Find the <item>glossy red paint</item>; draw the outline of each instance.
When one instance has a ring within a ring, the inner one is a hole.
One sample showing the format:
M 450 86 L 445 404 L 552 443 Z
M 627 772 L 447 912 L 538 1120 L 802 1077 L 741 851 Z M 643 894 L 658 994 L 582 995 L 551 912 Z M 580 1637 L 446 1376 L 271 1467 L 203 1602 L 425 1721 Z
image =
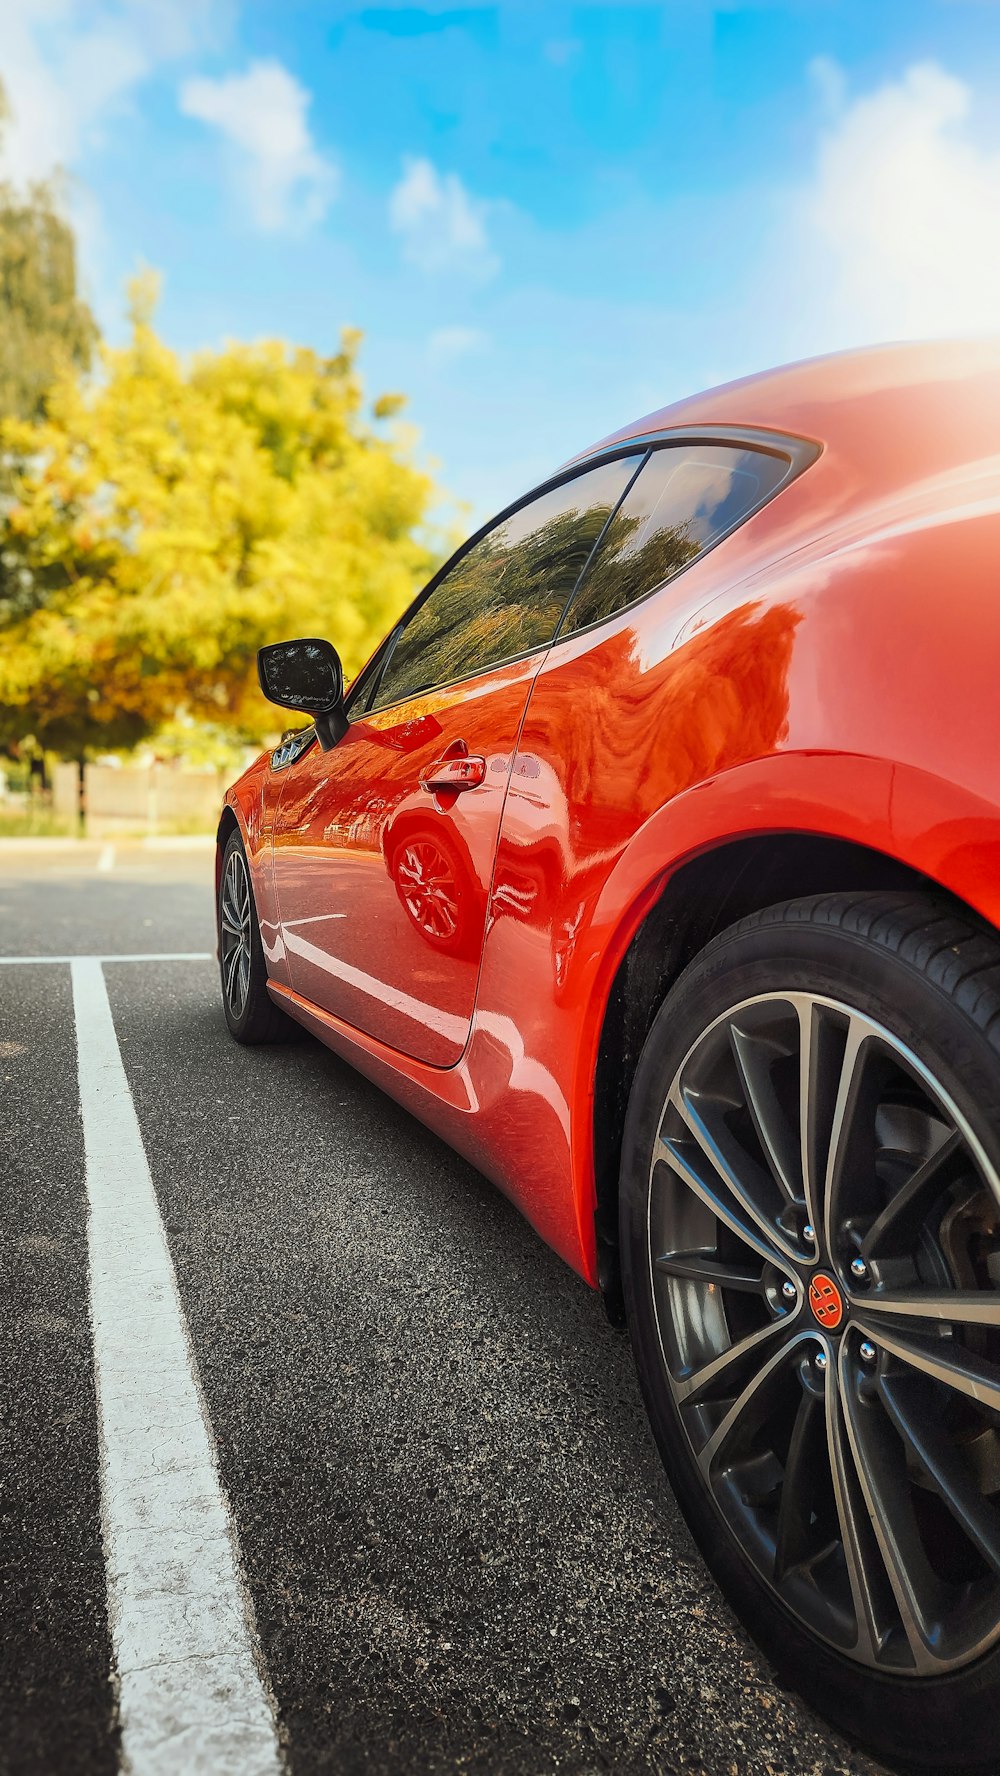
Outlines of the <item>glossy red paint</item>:
M 1000 926 L 1000 702 L 1000 349 L 952 345 L 893 348 L 819 361 L 734 384 L 635 423 L 620 440 L 668 428 L 757 427 L 819 443 L 818 460 L 723 542 L 622 614 L 493 673 L 356 722 L 331 754 L 315 748 L 284 774 L 260 759 L 227 796 L 246 838 L 275 999 L 458 1148 L 509 1194 L 548 1242 L 589 1282 L 597 1282 L 592 1097 L 602 1027 L 615 974 L 642 920 L 682 864 L 740 837 L 794 833 L 831 836 L 917 869 Z M 469 911 L 461 939 L 450 946 L 421 926 L 412 859 L 404 869 L 393 839 L 436 846 Z M 433 798 L 419 777 L 457 743 L 488 762 L 484 785 Z

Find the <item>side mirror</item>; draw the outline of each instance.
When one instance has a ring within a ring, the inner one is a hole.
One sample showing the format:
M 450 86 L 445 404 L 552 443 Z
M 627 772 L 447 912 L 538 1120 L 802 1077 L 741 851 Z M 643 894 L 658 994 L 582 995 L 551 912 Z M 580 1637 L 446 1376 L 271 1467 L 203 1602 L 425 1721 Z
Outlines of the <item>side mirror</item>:
M 304 638 L 268 645 L 258 651 L 257 659 L 259 683 L 264 696 L 283 707 L 299 710 L 314 717 L 317 734 L 324 750 L 329 750 L 346 731 L 348 725 L 343 705 L 344 687 L 342 666 L 336 651 L 328 641 L 317 638 Z

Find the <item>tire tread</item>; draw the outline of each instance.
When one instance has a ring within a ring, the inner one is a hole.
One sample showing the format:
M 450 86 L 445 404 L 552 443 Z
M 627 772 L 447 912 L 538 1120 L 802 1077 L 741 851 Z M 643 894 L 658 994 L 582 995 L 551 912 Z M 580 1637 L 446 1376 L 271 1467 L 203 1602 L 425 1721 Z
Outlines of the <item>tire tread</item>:
M 950 902 L 930 897 L 918 898 L 896 891 L 858 895 L 830 893 L 780 903 L 746 916 L 713 938 L 695 961 L 706 961 L 748 932 L 770 926 L 812 924 L 833 928 L 893 953 L 962 1010 L 1000 1055 L 1000 1030 L 991 1028 L 1000 1015 L 1000 938 L 972 914 L 953 907 Z

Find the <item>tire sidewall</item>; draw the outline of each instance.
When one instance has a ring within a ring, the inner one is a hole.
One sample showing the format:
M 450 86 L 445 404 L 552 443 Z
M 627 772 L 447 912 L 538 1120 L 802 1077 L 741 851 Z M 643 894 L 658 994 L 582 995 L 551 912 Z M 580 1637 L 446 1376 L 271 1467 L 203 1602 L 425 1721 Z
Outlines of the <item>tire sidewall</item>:
M 772 922 L 723 934 L 683 974 L 653 1023 L 635 1074 L 624 1131 L 620 1200 L 620 1245 L 626 1309 L 639 1380 L 657 1443 L 679 1504 L 721 1588 L 779 1674 L 848 1736 L 860 1740 L 902 1769 L 995 1767 L 1000 1740 L 1000 1646 L 960 1672 L 918 1682 L 876 1673 L 842 1656 L 782 1609 L 734 1538 L 704 1484 L 679 1421 L 660 1350 L 649 1269 L 647 1219 L 651 1156 L 670 1082 L 701 1031 L 733 1005 L 764 992 L 803 990 L 843 1001 L 886 1027 L 920 1059 L 966 1117 L 1000 1171 L 1000 1065 L 987 1039 L 933 980 L 876 941 L 826 926 Z M 960 1766 L 954 1758 L 958 1743 L 966 1761 Z

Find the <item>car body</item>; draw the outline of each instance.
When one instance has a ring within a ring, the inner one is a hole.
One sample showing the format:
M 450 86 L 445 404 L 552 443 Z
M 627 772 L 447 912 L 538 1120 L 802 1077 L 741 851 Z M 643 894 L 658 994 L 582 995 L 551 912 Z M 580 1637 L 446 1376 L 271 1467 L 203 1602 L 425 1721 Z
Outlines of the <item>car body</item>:
M 227 1021 L 238 1040 L 267 1040 L 278 1009 L 350 1061 L 488 1175 L 629 1329 L 654 1430 L 676 1493 L 716 1576 L 768 1655 L 843 1729 L 905 1767 L 994 1766 L 1000 1671 L 1000 707 L 1000 345 L 958 342 L 853 352 L 752 377 L 644 417 L 582 454 L 472 538 L 426 587 L 344 696 L 336 655 L 318 640 L 261 650 L 261 675 L 301 672 L 302 693 L 270 688 L 275 701 L 318 712 L 315 726 L 260 757 L 228 792 L 219 829 L 220 954 Z
M 502 1188 L 544 1237 L 588 1283 L 599 1283 L 600 1194 L 613 1195 L 621 1103 L 612 1074 L 628 1035 L 610 1027 L 634 940 L 665 895 L 680 921 L 701 929 L 706 900 L 736 917 L 764 896 L 879 879 L 883 858 L 922 874 L 1000 925 L 1000 835 L 995 764 L 1000 718 L 993 682 L 1000 653 L 998 439 L 1000 356 L 991 348 L 959 344 L 850 353 L 751 378 L 640 419 L 573 461 L 575 469 L 646 439 L 802 441 L 815 456 L 771 501 L 665 585 L 609 620 L 483 675 L 427 693 L 370 717 L 363 756 L 344 765 L 315 746 L 282 768 L 265 752 L 227 793 L 224 822 L 236 820 L 245 839 L 273 993 L 280 1005 L 417 1115 Z M 389 877 L 394 828 L 415 817 L 440 831 L 461 858 L 482 908 L 481 943 L 453 960 L 420 940 Z M 449 808 L 420 789 L 419 773 L 450 738 L 507 765 Z M 499 823 L 476 820 L 475 799 L 504 801 Z M 364 833 L 345 837 L 344 797 Z M 316 935 L 335 931 L 340 951 Z

